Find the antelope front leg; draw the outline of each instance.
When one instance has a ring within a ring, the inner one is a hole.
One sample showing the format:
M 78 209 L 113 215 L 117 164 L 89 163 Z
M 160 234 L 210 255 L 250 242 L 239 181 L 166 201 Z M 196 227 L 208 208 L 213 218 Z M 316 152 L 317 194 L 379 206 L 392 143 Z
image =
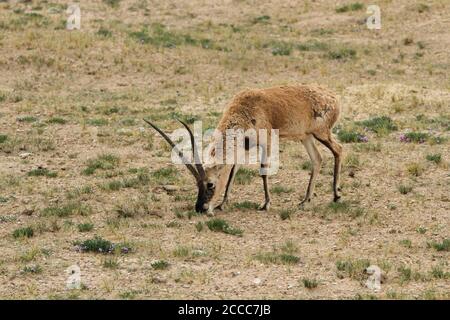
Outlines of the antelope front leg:
M 233 165 L 233 166 L 230 173 L 226 187 L 226 188 L 223 200 L 222 201 L 215 209 L 222 211 L 223 211 L 225 206 L 228 201 L 228 197 L 229 193 L 230 192 L 233 185 L 235 176 L 238 170 L 239 170 L 239 166 L 237 165 Z
M 305 198 L 300 202 L 299 207 L 303 207 L 306 202 L 309 202 L 315 186 L 315 180 L 320 170 L 321 163 L 322 159 L 320 154 L 316 146 L 315 147 L 314 139 L 312 135 L 310 135 L 302 142 L 306 149 L 310 157 L 312 164 L 312 170 Z
M 270 195 L 268 187 L 268 176 L 266 175 L 262 175 L 264 190 L 265 196 L 265 200 L 264 204 L 260 206 L 258 210 L 263 211 L 268 211 L 270 208 Z

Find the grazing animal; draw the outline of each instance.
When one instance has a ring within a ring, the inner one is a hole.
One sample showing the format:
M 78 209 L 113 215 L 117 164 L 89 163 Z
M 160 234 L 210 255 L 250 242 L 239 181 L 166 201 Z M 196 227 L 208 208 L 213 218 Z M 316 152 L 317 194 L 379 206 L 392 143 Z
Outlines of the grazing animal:
M 313 193 L 316 179 L 320 169 L 322 158 L 315 144 L 316 139 L 328 148 L 334 155 L 334 172 L 333 185 L 334 201 L 339 201 L 339 184 L 342 154 L 342 147 L 333 136 L 331 130 L 338 119 L 340 112 L 340 108 L 336 96 L 330 91 L 322 87 L 309 85 L 293 85 L 291 86 L 281 86 L 263 89 L 250 89 L 241 92 L 234 97 L 226 109 L 217 127 L 223 138 L 227 129 L 257 130 L 266 129 L 269 134 L 271 129 L 279 129 L 279 137 L 302 142 L 308 153 L 312 163 L 312 170 L 305 196 L 300 205 L 309 202 Z M 194 164 L 184 163 L 196 179 L 198 190 L 198 195 L 195 207 L 197 212 L 204 212 L 213 213 L 213 202 L 220 197 L 225 187 L 223 201 L 215 208 L 221 210 L 226 203 L 236 174 L 239 168 L 239 164 L 227 164 L 212 161 L 212 163 L 205 165 L 198 161 Z M 260 209 L 268 210 L 270 206 L 270 197 L 267 174 L 262 174 L 265 200 Z M 270 159 L 270 145 L 262 146 L 260 140 L 250 141 L 246 139 L 246 151 L 253 147 L 262 147 L 267 150 L 264 159 Z M 190 135 L 194 158 L 198 159 L 194 137 L 191 130 L 187 124 L 179 120 L 188 131 Z M 167 135 L 151 122 L 144 120 L 151 126 L 160 133 L 171 146 L 175 147 L 174 143 Z M 214 159 L 216 151 L 213 147 L 210 151 L 210 156 Z M 267 167 L 267 163 L 262 162 L 261 167 Z M 180 157 L 184 157 L 180 151 Z

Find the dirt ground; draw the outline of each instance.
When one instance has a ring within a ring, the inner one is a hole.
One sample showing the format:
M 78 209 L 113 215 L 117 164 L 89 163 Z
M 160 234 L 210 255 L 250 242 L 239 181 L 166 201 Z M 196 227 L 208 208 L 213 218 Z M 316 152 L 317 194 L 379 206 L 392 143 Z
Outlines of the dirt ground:
M 365 22 L 369 1 L 350 2 L 321 0 L 311 1 L 202 0 L 156 1 L 136 0 L 80 1 L 81 29 L 69 31 L 65 27 L 68 1 L 0 1 L 0 246 L 0 297 L 4 299 L 231 299 L 450 299 L 450 176 L 449 172 L 450 88 L 450 3 L 446 1 L 380 0 L 381 30 L 368 30 Z M 201 119 L 206 129 L 214 127 L 231 97 L 245 88 L 258 88 L 297 83 L 318 83 L 338 93 L 343 110 L 335 131 L 344 146 L 345 157 L 342 179 L 342 202 L 333 205 L 331 188 L 333 159 L 329 151 L 319 146 L 324 159 L 316 188 L 316 196 L 302 209 L 298 207 L 308 184 L 310 162 L 301 143 L 283 142 L 280 155 L 281 169 L 269 179 L 272 190 L 272 209 L 262 213 L 254 209 L 264 198 L 262 183 L 253 167 L 241 172 L 226 211 L 215 214 L 237 232 L 216 232 L 210 229 L 212 218 L 192 212 L 197 190 L 186 167 L 171 165 L 169 148 L 141 119 L 151 118 L 169 132 L 178 127 L 174 115 L 191 123 Z M 366 288 L 366 266 L 378 265 L 386 276 L 379 292 Z M 109 241 L 117 246 L 111 253 L 87 252 L 93 239 Z M 72 266 L 79 266 L 81 287 L 68 290 L 66 283 Z M 366 121 L 384 119 L 382 130 Z

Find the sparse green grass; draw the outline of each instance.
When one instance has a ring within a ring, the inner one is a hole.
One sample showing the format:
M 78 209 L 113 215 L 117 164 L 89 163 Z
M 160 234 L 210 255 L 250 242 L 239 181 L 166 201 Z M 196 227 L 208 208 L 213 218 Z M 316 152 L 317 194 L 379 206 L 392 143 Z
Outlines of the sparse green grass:
M 442 242 L 438 242 L 434 241 L 428 243 L 428 246 L 433 248 L 437 251 L 450 251 L 450 238 L 445 238 L 447 239 L 443 239 Z
M 417 143 L 423 143 L 427 141 L 430 137 L 428 133 L 424 132 L 408 132 L 403 135 L 404 136 L 406 141 L 409 142 L 409 141 Z M 402 137 L 401 138 L 402 140 Z
M 277 194 L 290 193 L 294 191 L 293 188 L 281 186 L 282 185 L 276 185 L 272 187 L 271 190 L 272 193 Z
M 430 10 L 430 6 L 426 4 L 422 3 L 420 3 L 416 5 L 416 8 L 419 13 L 421 13 L 426 12 Z
M 129 36 L 133 39 L 142 44 L 149 44 L 156 47 L 173 48 L 183 46 L 196 46 L 205 49 L 213 49 L 221 51 L 229 51 L 229 49 L 216 43 L 210 39 L 206 38 L 195 38 L 188 34 L 168 28 L 164 25 L 159 23 L 153 23 L 152 25 L 143 27 L 140 31 L 129 32 Z
M 148 199 L 144 198 L 139 198 L 141 199 L 124 202 L 118 205 L 117 206 L 115 210 L 118 216 L 118 217 L 123 218 L 134 218 L 132 217 L 147 215 L 151 213 L 151 208 L 150 208 Z
M 116 156 L 112 154 L 102 154 L 97 157 L 98 158 L 88 160 L 87 164 L 87 168 L 83 170 L 83 174 L 86 175 L 90 175 L 94 174 L 97 170 L 101 169 L 102 170 L 109 170 L 113 169 L 117 167 L 119 163 L 119 157 Z
M 412 247 L 412 243 L 411 240 L 407 239 L 404 239 L 400 241 L 400 245 L 401 245 L 407 248 L 411 248 Z
M 126 242 L 118 243 L 112 243 L 110 240 L 106 240 L 99 236 L 95 236 L 94 238 L 81 241 L 75 241 L 74 243 L 81 252 L 90 252 L 107 254 L 120 253 L 128 253 L 133 250 L 131 244 Z
M 301 167 L 303 170 L 310 171 L 312 170 L 312 165 L 311 161 L 304 161 L 301 165 Z
M 139 173 L 136 177 L 119 179 L 117 180 L 112 180 L 100 185 L 101 189 L 108 191 L 117 191 L 124 188 L 137 188 L 139 187 L 148 185 L 150 182 L 150 176 L 146 173 Z M 141 207 L 139 210 L 143 209 L 145 207 Z
M 156 183 L 161 184 L 171 184 L 178 180 L 177 179 L 178 171 L 173 167 L 166 167 L 168 168 L 163 168 L 156 170 L 151 173 L 151 177 L 155 180 Z
M 91 212 L 91 207 L 86 204 L 79 202 L 69 202 L 62 205 L 56 206 L 52 206 L 44 208 L 41 212 L 42 216 L 47 216 L 66 217 L 77 214 L 77 215 L 86 216 Z
M 22 254 L 21 254 L 19 258 L 20 262 L 25 263 L 27 263 L 33 261 L 43 254 L 43 250 L 40 249 L 36 247 L 34 247 L 29 250 L 26 251 Z
M 362 152 L 379 152 L 382 150 L 381 143 L 369 143 L 371 142 L 367 143 L 356 144 L 352 146 L 355 151 Z
M 195 229 L 196 227 L 197 232 L 201 232 L 203 230 L 204 226 L 204 224 L 200 221 L 195 224 Z
M 30 123 L 37 122 L 38 120 L 38 118 L 33 116 L 21 116 L 23 117 L 18 117 L 17 120 L 19 122 L 23 122 Z
M 337 134 L 338 138 L 341 142 L 348 143 L 352 143 L 365 142 L 365 136 L 355 131 L 350 131 L 342 129 L 343 130 L 339 130 Z
M 120 5 L 121 0 L 102 0 L 102 2 L 113 8 L 118 8 Z
M 329 45 L 327 43 L 318 41 L 316 40 L 309 40 L 302 43 L 297 44 L 296 48 L 301 51 L 325 51 L 329 49 Z
M 405 195 L 409 193 L 413 190 L 413 187 L 409 185 L 400 185 L 399 184 L 398 189 L 401 194 Z
M 241 229 L 235 228 L 229 225 L 228 222 L 222 219 L 216 218 L 214 218 L 209 220 L 205 223 L 206 225 L 209 229 L 210 230 L 214 232 L 221 232 L 227 234 L 238 236 L 242 236 L 243 232 Z
M 0 144 L 5 142 L 8 138 L 8 136 L 4 134 L 0 134 Z
M 397 126 L 391 118 L 387 116 L 381 116 L 379 117 L 374 117 L 367 120 L 356 122 L 356 124 L 364 127 L 369 129 L 379 135 L 383 135 L 391 133 L 390 132 L 398 130 Z
M 179 222 L 175 221 L 171 221 L 167 223 L 166 226 L 166 227 L 171 228 L 181 228 L 181 224 Z
M 155 270 L 163 270 L 168 269 L 168 268 L 170 265 L 167 261 L 163 260 L 158 260 L 151 263 L 151 267 Z
M 343 47 L 343 48 L 336 49 L 334 50 L 330 50 L 327 55 L 329 59 L 336 60 L 341 60 L 343 61 L 355 59 L 357 56 L 357 52 L 355 49 L 347 48 Z
M 330 202 L 326 207 L 326 211 L 330 213 L 337 214 L 343 214 L 352 218 L 356 218 L 361 216 L 364 215 L 364 208 L 359 207 L 351 204 L 350 202 L 346 201 L 342 201 L 338 202 Z
M 174 257 L 182 258 L 186 258 L 186 257 L 190 256 L 191 252 L 191 250 L 189 247 L 185 246 L 177 246 L 172 252 Z
M 253 178 L 258 175 L 258 174 L 257 170 L 255 170 L 244 168 L 240 168 L 236 174 L 235 179 L 236 183 L 240 185 L 246 185 L 250 184 Z
M 441 163 L 442 159 L 442 157 L 440 153 L 438 154 L 430 154 L 426 155 L 426 159 L 429 161 L 434 162 L 436 164 L 437 164 Z
M 86 124 L 93 126 L 98 126 L 96 127 L 105 126 L 109 124 L 108 120 L 103 118 L 93 118 L 95 119 L 90 119 L 86 120 Z
M 279 247 L 274 248 L 274 250 L 270 252 L 264 252 L 256 254 L 254 258 L 262 263 L 267 264 L 275 264 L 294 265 L 300 263 L 300 258 L 294 254 L 299 251 L 292 241 L 287 241 Z
M 57 177 L 57 172 L 51 171 L 45 168 L 38 168 L 32 170 L 27 173 L 28 176 L 43 176 L 53 178 Z
M 98 35 L 105 38 L 111 38 L 112 36 L 112 32 L 109 30 L 105 28 L 101 27 L 96 33 Z
M 104 260 L 103 261 L 103 267 L 109 269 L 117 269 L 119 267 L 119 263 L 116 258 L 113 257 L 109 257 Z
M 256 210 L 260 207 L 259 206 L 257 203 L 249 201 L 244 201 L 242 202 L 234 203 L 233 206 L 235 209 L 244 210 Z
M 397 270 L 399 274 L 400 278 L 400 283 L 403 284 L 412 280 L 422 280 L 425 278 L 422 274 L 418 272 L 414 272 L 410 267 L 404 266 L 400 266 Z
M 338 13 L 343 13 L 353 11 L 358 11 L 363 9 L 364 8 L 364 4 L 358 2 L 354 2 L 356 3 L 347 4 L 337 7 L 335 11 Z
M 447 142 L 448 140 L 449 139 L 443 136 L 431 136 L 428 140 L 428 141 L 430 145 L 443 144 Z
M 77 227 L 79 232 L 88 232 L 92 230 L 94 226 L 92 223 L 79 223 Z
M 98 236 L 97 236 L 92 239 L 88 239 L 84 241 L 80 242 L 76 242 L 75 244 L 79 246 L 80 250 L 84 252 L 110 253 L 113 249 L 113 243 Z
M 425 234 L 427 230 L 427 228 L 423 227 L 419 227 L 415 230 L 420 234 Z
M 271 18 L 270 16 L 266 15 L 261 15 L 263 16 L 259 16 L 253 19 L 252 22 L 253 24 L 257 24 L 259 23 L 264 24 L 268 24 L 270 22 Z
M 303 278 L 302 281 L 303 284 L 305 288 L 309 289 L 313 289 L 317 287 L 318 285 L 318 281 L 314 279 Z
M 51 124 L 58 124 L 62 125 L 67 123 L 67 120 L 63 119 L 65 118 L 57 117 L 53 117 L 49 119 L 48 120 L 47 122 Z
M 83 195 L 87 195 L 95 193 L 94 192 L 94 190 L 92 186 L 88 185 L 85 186 L 76 188 L 67 192 L 67 195 L 66 195 L 69 200 L 72 200 L 78 198 Z
M 450 279 L 450 272 L 445 272 L 442 268 L 441 266 L 434 266 L 432 269 L 432 271 L 430 273 L 433 278 L 438 279 Z
M 255 255 L 255 259 L 265 264 L 279 264 L 292 265 L 297 264 L 300 260 L 300 258 L 294 255 L 281 253 L 282 254 L 280 254 L 273 252 L 268 252 L 266 253 L 262 253 Z
M 347 155 L 344 160 L 344 166 L 346 167 L 355 169 L 360 167 L 360 159 L 358 155 L 359 154 L 351 153 Z
M 290 219 L 292 215 L 295 211 L 291 209 L 284 209 L 279 212 L 279 216 L 281 220 L 285 220 Z
M 279 255 L 279 258 L 282 264 L 287 264 L 291 265 L 296 264 L 300 261 L 300 258 L 294 255 L 290 254 L 284 254 L 284 253 Z
M 424 169 L 422 165 L 418 163 L 411 163 L 407 165 L 407 170 L 410 175 L 417 177 L 421 175 L 424 171 Z
M 39 265 L 27 265 L 29 266 L 24 266 L 24 268 L 22 270 L 23 273 L 33 274 L 37 274 L 42 273 L 42 267 Z
M 34 236 L 34 231 L 32 227 L 26 227 L 22 228 L 19 228 L 14 230 L 12 235 L 13 235 L 14 238 L 30 238 Z
M 274 56 L 288 56 L 291 54 L 292 50 L 293 49 L 292 44 L 282 41 L 275 41 L 277 42 L 272 42 L 270 46 L 271 46 L 271 51 Z
M 370 266 L 370 261 L 365 259 L 360 259 L 358 260 L 340 260 L 336 262 L 336 267 L 338 271 L 338 277 L 341 278 L 348 277 L 355 280 L 362 280 L 364 277 L 365 269 Z

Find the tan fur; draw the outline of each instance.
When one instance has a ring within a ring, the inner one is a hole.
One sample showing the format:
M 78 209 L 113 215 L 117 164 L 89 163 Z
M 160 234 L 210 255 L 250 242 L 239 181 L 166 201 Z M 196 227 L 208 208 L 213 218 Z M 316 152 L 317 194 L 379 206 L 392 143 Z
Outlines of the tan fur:
M 225 133 L 227 129 L 268 129 L 278 129 L 280 137 L 302 142 L 310 155 L 313 164 L 313 168 L 307 193 L 303 202 L 309 201 L 314 188 L 314 182 L 320 168 L 321 157 L 314 143 L 314 138 L 318 140 L 333 152 L 335 159 L 334 192 L 335 201 L 339 200 L 338 189 L 341 154 L 342 148 L 332 136 L 331 129 L 338 119 L 340 111 L 339 104 L 335 95 L 330 91 L 322 87 L 309 85 L 294 85 L 292 86 L 282 86 L 263 89 L 251 89 L 243 91 L 236 95 L 226 109 L 217 127 L 220 132 Z M 219 193 L 230 177 L 231 166 L 224 166 L 219 171 L 217 167 L 207 169 L 207 178 L 217 184 L 217 192 Z M 267 177 L 263 177 L 266 195 L 266 200 L 263 209 L 268 209 L 270 201 L 267 184 Z M 227 190 L 224 200 L 219 208 L 226 202 L 229 189 Z
M 325 88 L 314 86 L 299 85 L 297 86 L 285 86 L 262 89 L 254 89 L 246 90 L 236 95 L 225 111 L 218 125 L 217 129 L 222 132 L 227 129 L 236 128 L 248 129 L 251 128 L 280 129 L 280 137 L 285 137 L 297 140 L 301 140 L 307 135 L 317 131 L 329 131 L 338 118 L 340 110 L 337 100 L 334 94 Z M 255 124 L 251 123 L 253 119 L 257 122 Z

